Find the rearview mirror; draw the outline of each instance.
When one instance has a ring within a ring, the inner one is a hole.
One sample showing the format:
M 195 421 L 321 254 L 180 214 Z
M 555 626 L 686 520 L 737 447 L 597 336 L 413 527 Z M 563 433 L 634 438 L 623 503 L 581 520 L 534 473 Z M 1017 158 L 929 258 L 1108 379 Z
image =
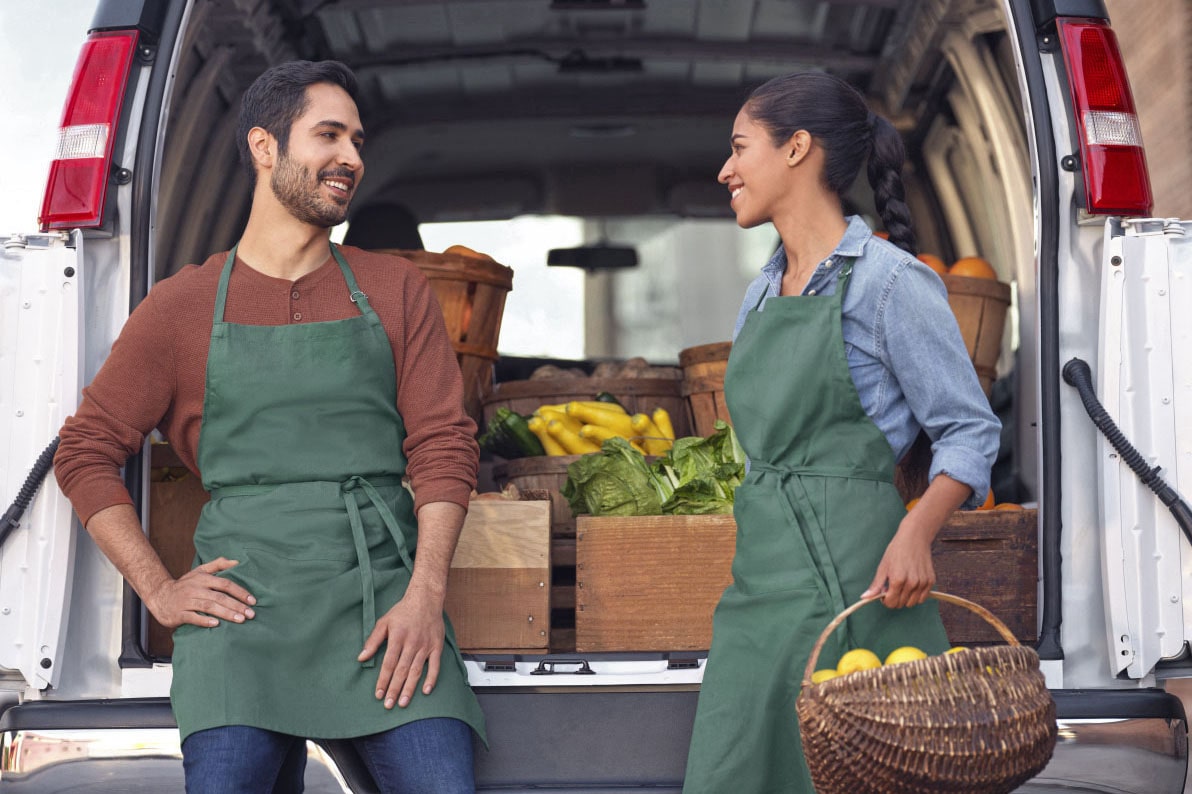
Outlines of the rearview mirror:
M 639 263 L 635 247 L 608 245 L 593 245 L 570 248 L 551 249 L 548 253 L 547 262 L 548 266 L 557 266 L 576 267 L 591 271 L 634 267 Z

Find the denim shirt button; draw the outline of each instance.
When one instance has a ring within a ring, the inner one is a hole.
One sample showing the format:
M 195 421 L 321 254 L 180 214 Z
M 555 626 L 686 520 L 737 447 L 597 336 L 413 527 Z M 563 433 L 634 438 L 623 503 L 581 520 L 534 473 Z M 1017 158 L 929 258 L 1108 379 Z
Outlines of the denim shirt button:
M 807 292 L 808 296 L 813 296 L 817 294 L 817 290 L 813 289 L 812 289 Z

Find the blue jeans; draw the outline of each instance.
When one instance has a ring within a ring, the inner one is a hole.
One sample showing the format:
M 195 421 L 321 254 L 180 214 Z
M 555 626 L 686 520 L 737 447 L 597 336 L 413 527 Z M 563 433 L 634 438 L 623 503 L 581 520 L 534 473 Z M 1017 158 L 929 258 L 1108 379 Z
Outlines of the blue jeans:
M 188 736 L 182 746 L 187 794 L 296 794 L 303 791 L 306 760 L 306 743 L 304 738 L 246 726 L 236 725 L 200 731 Z M 383 794 L 471 794 L 475 791 L 471 729 L 463 721 L 447 718 L 432 718 L 412 722 L 385 732 L 354 738 L 352 742 Z

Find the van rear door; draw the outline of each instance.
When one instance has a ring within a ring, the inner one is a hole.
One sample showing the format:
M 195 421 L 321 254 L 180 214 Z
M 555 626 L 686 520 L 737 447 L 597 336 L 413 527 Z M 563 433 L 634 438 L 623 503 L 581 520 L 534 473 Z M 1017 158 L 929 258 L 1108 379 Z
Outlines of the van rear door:
M 17 236 L 6 240 L 0 260 L 0 444 L 0 498 L 6 511 L 24 488 L 31 489 L 30 472 L 69 414 L 76 409 L 83 378 L 81 357 L 83 304 L 82 236 L 81 232 Z M 76 532 L 73 509 L 56 485 L 51 472 L 37 490 L 16 527 L 9 531 L 0 546 L 0 698 L 5 690 L 43 689 L 56 686 L 66 633 L 66 616 L 72 580 Z
M 1105 409 L 1150 468 L 1160 466 L 1160 475 L 1188 499 L 1192 489 L 1192 310 L 1192 221 L 1153 219 L 1123 221 L 1111 219 L 1106 225 L 1102 272 L 1099 359 L 1096 366 L 1097 392 Z M 1156 672 L 1157 665 L 1180 654 L 1192 633 L 1192 547 L 1171 513 L 1145 485 L 1103 435 L 1099 438 L 1097 475 L 1102 523 L 1102 552 L 1107 630 L 1113 676 L 1139 680 Z

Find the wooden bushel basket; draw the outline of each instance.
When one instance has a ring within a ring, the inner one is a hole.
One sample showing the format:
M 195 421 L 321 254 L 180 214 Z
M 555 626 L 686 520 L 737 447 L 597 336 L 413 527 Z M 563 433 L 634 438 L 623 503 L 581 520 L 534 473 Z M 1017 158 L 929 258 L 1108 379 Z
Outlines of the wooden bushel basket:
M 379 253 L 398 255 L 411 260 L 428 279 L 442 310 L 448 332 L 463 376 L 465 408 L 470 416 L 479 423 L 482 416 L 482 398 L 492 389 L 492 366 L 498 357 L 497 348 L 506 297 L 512 286 L 513 270 L 492 260 L 418 250 L 380 249 Z
M 814 647 L 804 674 L 797 709 L 805 756 L 818 794 L 936 794 L 940 792 L 1009 793 L 1042 770 L 1050 760 L 1057 738 L 1056 713 L 1034 650 L 1018 644 L 1012 633 L 987 610 L 965 599 L 934 591 L 931 597 L 972 610 L 994 626 L 1009 645 L 980 648 L 860 671 L 812 685 L 810 678 L 827 637 L 851 614 L 877 598 L 859 601 L 842 612 L 827 626 Z
M 1010 304 L 1011 292 L 1010 285 L 990 279 L 943 275 L 942 279 L 947 289 L 949 304 L 956 318 L 967 350 L 985 394 L 989 395 L 997 375 L 997 364 L 1000 354 L 1006 313 Z
M 732 342 L 720 342 L 687 348 L 679 352 L 679 363 L 684 373 L 682 392 L 690 408 L 694 430 L 697 435 L 708 436 L 715 432 L 715 421 L 719 419 L 731 424 L 724 392 L 725 372 Z

